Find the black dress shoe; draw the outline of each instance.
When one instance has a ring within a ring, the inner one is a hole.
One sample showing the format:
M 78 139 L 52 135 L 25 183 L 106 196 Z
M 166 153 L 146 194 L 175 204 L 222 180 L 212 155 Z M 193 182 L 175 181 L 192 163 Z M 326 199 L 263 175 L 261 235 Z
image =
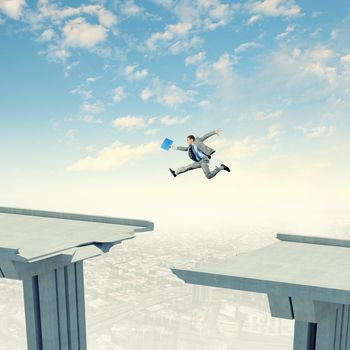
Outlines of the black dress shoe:
M 173 176 L 176 177 L 177 176 L 175 171 L 170 168 L 169 169 L 170 171 Z
M 223 164 L 221 164 L 221 168 L 222 166 L 224 171 L 225 170 L 229 172 L 230 172 L 230 168 L 227 166 Z

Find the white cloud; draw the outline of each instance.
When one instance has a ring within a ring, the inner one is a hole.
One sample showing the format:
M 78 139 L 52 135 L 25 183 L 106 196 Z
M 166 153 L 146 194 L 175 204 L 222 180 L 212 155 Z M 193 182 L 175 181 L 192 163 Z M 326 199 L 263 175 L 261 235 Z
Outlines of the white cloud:
M 132 17 L 135 16 L 142 14 L 144 12 L 144 8 L 141 7 L 136 4 L 135 4 L 133 0 L 127 0 L 121 7 L 121 11 L 124 15 Z
M 268 130 L 268 132 L 266 138 L 266 139 L 271 140 L 269 139 L 274 139 L 281 134 L 281 130 L 279 125 L 275 124 L 276 125 L 271 125 Z
M 70 142 L 74 140 L 76 136 L 77 132 L 77 130 L 75 129 L 71 129 L 67 130 L 65 135 L 66 139 Z
M 153 95 L 150 89 L 146 88 L 142 90 L 140 94 L 140 98 L 144 101 L 145 101 L 149 100 L 152 96 Z
M 91 83 L 95 82 L 101 78 L 100 76 L 97 76 L 93 77 L 88 77 L 86 80 L 87 83 Z
M 158 78 L 153 78 L 151 82 L 147 88 L 143 89 L 140 95 L 141 99 L 145 101 L 149 100 L 150 98 L 154 98 L 157 103 L 167 106 L 172 107 L 194 100 L 193 99 L 194 92 L 190 90 L 186 91 L 180 88 L 173 83 L 167 83 L 162 81 Z
M 200 0 L 191 2 L 184 0 L 179 1 L 171 7 L 172 12 L 176 14 L 181 20 L 189 23 L 193 23 L 197 29 L 202 30 L 212 30 L 220 26 L 225 25 L 231 20 L 233 14 L 235 9 L 241 5 L 237 4 L 224 3 L 219 0 Z
M 315 11 L 311 13 L 311 17 L 314 18 L 316 18 L 322 15 L 323 13 L 319 11 Z
M 39 42 L 48 42 L 52 40 L 55 34 L 54 30 L 50 28 L 48 29 L 47 29 L 42 33 L 38 39 Z
M 260 15 L 252 15 L 246 22 L 247 25 L 250 25 L 256 22 L 257 22 L 262 19 L 262 16 Z
M 196 54 L 186 57 L 185 62 L 186 65 L 192 65 L 200 62 L 204 60 L 206 56 L 206 53 L 202 51 Z
M 203 108 L 207 108 L 210 104 L 210 101 L 208 100 L 203 100 L 198 103 L 199 107 Z
M 221 3 L 218 1 L 211 1 L 206 0 L 202 1 L 199 1 L 199 3 L 205 5 L 203 6 L 208 7 L 211 5 L 215 5 L 211 7 L 209 11 L 209 16 L 212 18 L 218 19 L 218 20 L 226 18 L 230 9 L 230 5 Z
M 123 87 L 121 86 L 117 87 L 113 90 L 113 100 L 116 102 L 120 102 L 124 99 L 126 98 L 126 94 Z
M 278 137 L 281 133 L 280 127 L 277 125 L 271 125 L 266 131 L 265 135 L 260 137 L 255 137 L 251 135 L 244 137 L 240 139 L 229 139 L 219 138 L 211 142 L 211 146 L 213 147 L 225 155 L 228 159 L 239 160 L 251 158 L 267 149 L 270 153 L 274 148 L 278 139 Z
M 39 42 L 48 43 L 47 48 L 38 53 L 44 55 L 49 61 L 60 62 L 65 62 L 71 55 L 70 49 L 74 48 L 95 49 L 94 52 L 100 55 L 106 54 L 109 50 L 100 47 L 94 48 L 99 44 L 103 43 L 107 38 L 108 33 L 111 29 L 114 34 L 115 32 L 114 26 L 117 24 L 117 18 L 112 12 L 107 10 L 101 5 L 83 5 L 76 7 L 63 6 L 58 3 L 50 2 L 46 0 L 40 0 L 37 4 L 37 10 L 28 12 L 26 18 L 34 31 L 43 27 L 50 27 L 44 31 L 38 39 Z M 90 22 L 90 17 L 94 17 Z
M 185 91 L 178 87 L 174 84 L 170 84 L 166 86 L 165 86 L 163 90 L 157 95 L 156 99 L 159 103 L 172 107 L 192 100 L 192 97 L 190 93 Z
M 261 137 L 247 136 L 240 139 L 218 139 L 212 142 L 213 147 L 216 148 L 224 153 L 226 157 L 234 159 L 243 159 L 250 158 L 255 156 L 259 153 L 265 150 L 269 150 L 270 152 L 274 148 L 280 134 L 281 134 L 280 125 L 271 125 L 267 130 L 265 135 Z
M 229 69 L 231 68 L 232 64 L 234 64 L 234 61 L 232 60 L 232 56 L 231 56 L 227 53 L 223 53 L 219 58 L 213 65 L 213 69 L 217 71 L 224 72 L 224 73 Z
M 350 63 L 350 54 L 346 54 L 348 55 L 345 55 L 341 57 L 341 61 L 346 63 Z
M 167 115 L 161 118 L 161 123 L 166 126 L 170 126 L 184 124 L 189 118 L 189 116 L 182 117 L 176 116 L 172 117 L 172 116 Z
M 112 123 L 114 127 L 121 129 L 125 129 L 129 130 L 136 129 L 142 129 L 154 124 L 157 120 L 157 117 L 146 117 L 142 116 L 126 115 L 128 116 L 119 117 L 115 119 L 114 119 Z
M 236 71 L 234 66 L 237 62 L 237 57 L 224 52 L 215 62 L 205 62 L 197 68 L 196 73 L 197 85 L 204 85 L 213 86 L 214 90 L 210 95 L 207 95 L 207 103 L 202 104 L 202 107 L 210 106 L 211 113 L 224 116 L 225 119 L 230 119 L 233 115 L 233 111 L 237 111 L 237 106 L 246 105 L 245 97 L 247 81 L 240 75 Z
M 326 81 L 331 86 L 336 86 L 339 76 L 336 69 L 334 59 L 336 56 L 332 50 L 326 47 L 320 46 L 315 46 L 317 47 L 302 50 L 298 48 L 283 47 L 279 50 L 273 53 L 267 57 L 267 68 L 264 74 L 270 74 L 270 82 L 273 84 L 280 84 L 285 87 L 290 87 L 304 83 L 304 90 L 307 91 L 307 86 L 317 82 Z M 323 92 L 319 88 L 319 93 Z
M 93 48 L 96 45 L 106 40 L 107 36 L 107 31 L 104 26 L 87 23 L 84 18 L 80 17 L 69 21 L 63 28 L 64 40 L 65 45 L 72 47 L 77 47 L 89 49 Z
M 181 52 L 185 52 L 198 47 L 204 42 L 200 34 L 201 32 L 212 31 L 220 27 L 227 25 L 231 20 L 235 9 L 241 6 L 237 4 L 224 3 L 220 0 L 201 0 L 195 1 L 179 0 L 174 2 L 162 1 L 156 1 L 157 4 L 161 5 L 171 12 L 171 14 L 177 18 L 177 24 L 168 24 L 163 30 L 150 35 L 145 44 L 145 48 L 151 51 L 156 51 L 162 53 L 170 53 L 175 55 Z
M 276 39 L 279 40 L 280 40 L 286 37 L 295 30 L 295 26 L 293 25 L 288 25 L 285 31 L 277 35 Z
M 86 15 L 92 16 L 96 16 L 100 24 L 107 28 L 109 28 L 117 24 L 117 17 L 111 12 L 107 10 L 101 5 L 84 5 L 77 7 L 72 7 L 66 6 L 60 8 L 58 4 L 49 2 L 45 0 L 38 2 L 38 12 L 34 18 L 38 22 L 42 22 L 48 19 L 57 24 L 70 17 Z
M 79 119 L 88 124 L 102 124 L 102 120 L 93 115 L 89 114 L 85 114 L 81 116 L 80 115 Z
M 296 4 L 294 0 L 264 0 L 262 1 L 258 1 L 251 4 L 249 6 L 251 12 L 267 16 L 271 16 L 275 17 L 279 16 L 288 17 L 298 16 L 301 12 L 301 8 Z
M 234 50 L 235 53 L 241 53 L 247 50 L 257 48 L 262 48 L 263 46 L 262 44 L 255 42 L 246 42 L 241 44 L 237 47 Z
M 84 112 L 92 114 L 98 114 L 102 112 L 103 110 L 103 104 L 100 102 L 91 103 L 86 101 L 85 101 L 82 106 L 81 108 L 83 112 Z
M 41 55 L 46 56 L 46 57 L 49 61 L 56 62 L 65 62 L 71 55 L 69 51 L 65 48 L 61 46 L 54 45 L 50 45 L 46 50 L 39 51 L 39 55 Z
M 212 31 L 218 28 L 226 25 L 227 24 L 225 20 L 220 20 L 216 22 L 213 22 L 209 19 L 205 19 L 204 22 L 204 28 L 208 29 L 206 30 Z
M 333 67 L 328 64 L 335 54 L 331 49 L 320 47 L 311 50 L 305 51 L 303 55 L 300 57 L 305 64 L 304 69 L 305 73 L 307 73 L 318 76 L 327 80 L 332 83 L 335 78 L 334 75 L 335 72 Z
M 114 127 L 121 129 L 131 130 L 134 129 L 141 129 L 146 127 L 147 125 L 146 121 L 145 121 L 144 117 L 135 116 L 129 115 L 121 117 L 114 119 L 112 123 Z
M 319 125 L 313 126 L 307 125 L 301 126 L 297 126 L 296 129 L 301 131 L 306 137 L 313 138 L 317 138 L 323 136 L 332 134 L 334 132 L 335 128 L 333 125 L 329 126 L 328 126 L 321 124 Z
M 64 67 L 64 76 L 65 78 L 69 77 L 72 70 L 79 65 L 80 62 L 78 61 L 73 61 L 73 62 L 69 64 Z
M 211 31 L 228 24 L 232 18 L 234 11 L 241 5 L 237 4 L 224 3 L 219 0 L 200 0 L 196 1 L 180 0 L 175 2 L 167 1 L 156 1 L 157 4 L 161 5 L 171 12 L 176 17 L 178 22 L 174 24 L 167 25 L 163 31 L 154 33 L 146 40 L 146 49 L 154 51 L 161 47 L 173 54 L 185 51 L 198 46 L 203 42 L 202 38 L 197 34 L 201 32 Z
M 130 80 L 139 80 L 143 79 L 147 77 L 148 73 L 147 69 L 136 70 L 136 68 L 139 66 L 135 65 L 128 65 L 123 69 L 122 74 L 124 77 Z
M 166 8 L 170 9 L 173 5 L 173 0 L 153 0 L 153 2 Z
M 70 93 L 73 94 L 80 95 L 83 100 L 88 100 L 92 98 L 92 92 L 91 90 L 87 90 L 83 87 L 82 86 L 78 86 L 71 90 L 70 89 Z
M 151 125 L 155 123 L 157 119 L 157 117 L 149 117 L 147 122 L 148 122 L 149 125 Z
M 281 116 L 283 112 L 282 110 L 277 110 L 279 111 L 275 111 L 257 112 L 256 115 L 256 119 L 259 120 L 264 120 L 273 119 L 277 118 Z
M 199 46 L 203 43 L 203 39 L 198 36 L 195 36 L 189 39 L 185 39 L 177 41 L 169 47 L 169 52 L 175 55 L 179 54 L 179 53 L 188 51 L 191 49 L 197 48 Z
M 144 129 L 150 126 L 155 124 L 158 118 L 156 117 L 150 117 L 130 115 L 119 117 L 113 120 L 112 125 L 118 129 L 131 130 Z M 167 126 L 171 126 L 183 124 L 189 119 L 189 116 L 174 116 L 166 115 L 159 119 L 161 124 Z M 144 132 L 145 134 L 149 135 L 156 131 L 148 131 L 151 130 L 157 130 L 155 129 L 149 129 Z
M 121 143 L 117 141 L 111 145 L 100 150 L 96 157 L 88 156 L 77 161 L 67 168 L 68 171 L 77 172 L 105 172 L 120 168 L 124 165 L 140 160 L 146 156 L 154 153 L 158 150 L 159 146 L 157 142 L 151 142 L 139 146 L 133 147 L 129 145 Z
M 226 118 L 234 118 L 243 115 L 248 120 L 251 113 L 250 106 L 255 105 L 267 107 L 258 115 L 253 115 L 259 119 L 277 117 L 273 114 L 276 110 L 270 108 L 285 106 L 284 113 L 288 114 L 288 110 L 293 106 L 312 102 L 316 102 L 312 107 L 308 107 L 309 112 L 306 119 L 323 116 L 327 118 L 344 115 L 349 105 L 349 93 L 350 67 L 342 57 L 341 53 L 346 54 L 345 32 L 344 39 L 334 39 L 315 45 L 310 45 L 310 39 L 305 34 L 305 40 L 298 40 L 300 47 L 295 47 L 291 43 L 285 42 L 274 49 L 259 57 L 259 67 L 253 76 L 241 71 L 233 65 L 235 58 L 227 54 L 214 62 L 207 61 L 199 65 L 196 71 L 197 84 L 203 84 L 214 85 L 215 91 L 207 97 L 211 104 L 210 113 L 221 115 L 230 115 Z M 329 107 L 315 111 L 320 104 Z M 267 100 L 271 102 L 271 107 L 266 105 Z M 241 109 L 237 106 L 246 106 Z M 282 122 L 286 122 L 285 118 Z
M 199 82 L 204 84 L 225 85 L 230 85 L 233 81 L 233 71 L 232 67 L 237 61 L 237 57 L 224 52 L 215 62 L 211 63 L 206 62 L 200 65 L 199 66 L 196 71 L 196 77 Z
M 114 14 L 109 11 L 108 11 L 103 8 L 101 8 L 98 12 L 98 19 L 101 25 L 106 26 L 104 27 L 108 28 L 112 27 L 117 24 L 117 18 Z
M 181 38 L 186 37 L 192 27 L 193 26 L 189 23 L 183 23 L 179 22 L 181 23 L 167 25 L 165 30 L 166 31 L 153 33 L 148 39 L 146 43 L 147 48 L 150 50 L 155 50 L 157 47 L 158 42 L 167 42 L 180 37 Z
M 25 0 L 0 0 L 0 11 L 4 13 L 6 15 L 13 19 L 18 20 L 21 16 L 23 9 L 26 4 Z

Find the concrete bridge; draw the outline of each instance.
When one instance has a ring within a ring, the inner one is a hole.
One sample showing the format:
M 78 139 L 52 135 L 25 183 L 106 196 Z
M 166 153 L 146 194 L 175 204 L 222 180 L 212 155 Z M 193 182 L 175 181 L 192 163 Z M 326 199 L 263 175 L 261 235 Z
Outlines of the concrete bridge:
M 350 241 L 329 238 L 278 234 L 276 243 L 255 251 L 239 255 L 231 260 L 220 263 L 206 265 L 191 270 L 178 268 L 172 269 L 173 273 L 187 283 L 267 294 L 271 313 L 273 317 L 295 320 L 294 343 L 294 350 L 350 350 L 350 309 Z
M 106 253 L 114 246 L 135 237 L 137 233 L 153 230 L 153 222 L 129 219 L 61 213 L 0 207 L 0 277 L 23 281 L 24 301 L 28 350 L 86 350 L 86 334 L 84 288 L 83 261 Z

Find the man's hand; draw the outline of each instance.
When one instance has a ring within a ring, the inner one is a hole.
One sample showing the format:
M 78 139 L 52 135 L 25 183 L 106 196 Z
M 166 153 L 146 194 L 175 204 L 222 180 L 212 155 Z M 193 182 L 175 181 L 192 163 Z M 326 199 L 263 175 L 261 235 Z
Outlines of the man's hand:
M 177 148 L 177 146 L 173 144 L 172 144 L 170 148 L 173 150 L 176 150 Z
M 222 129 L 216 129 L 215 131 L 216 135 L 220 136 L 222 132 Z

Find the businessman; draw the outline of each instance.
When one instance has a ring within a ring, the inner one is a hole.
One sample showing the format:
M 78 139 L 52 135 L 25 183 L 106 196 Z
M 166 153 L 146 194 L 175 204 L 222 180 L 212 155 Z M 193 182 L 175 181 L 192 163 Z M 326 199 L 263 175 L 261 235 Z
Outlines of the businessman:
M 187 138 L 187 142 L 188 146 L 182 147 L 172 145 L 171 148 L 175 150 L 185 151 L 188 152 L 190 159 L 194 161 L 193 163 L 183 167 L 178 168 L 175 172 L 171 167 L 170 170 L 171 174 L 175 177 L 187 171 L 202 168 L 205 175 L 208 179 L 215 177 L 220 171 L 224 170 L 230 173 L 230 168 L 223 164 L 210 171 L 209 164 L 211 157 L 215 150 L 204 144 L 205 140 L 212 136 L 221 134 L 221 129 L 219 129 L 208 133 L 201 137 L 196 137 L 193 135 L 189 135 Z

